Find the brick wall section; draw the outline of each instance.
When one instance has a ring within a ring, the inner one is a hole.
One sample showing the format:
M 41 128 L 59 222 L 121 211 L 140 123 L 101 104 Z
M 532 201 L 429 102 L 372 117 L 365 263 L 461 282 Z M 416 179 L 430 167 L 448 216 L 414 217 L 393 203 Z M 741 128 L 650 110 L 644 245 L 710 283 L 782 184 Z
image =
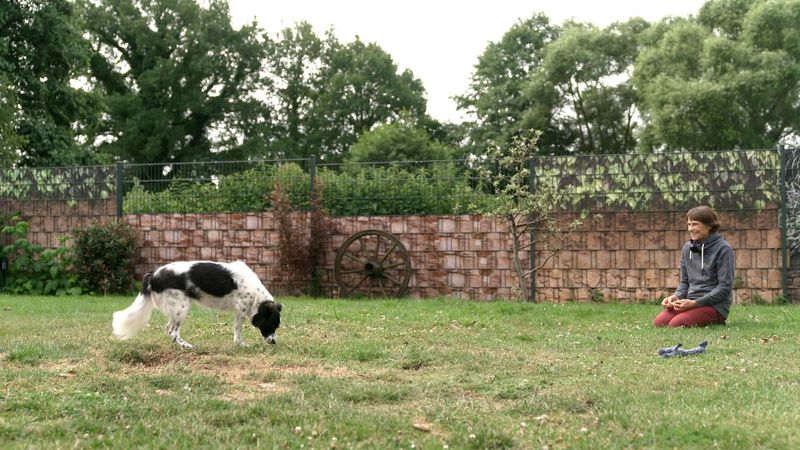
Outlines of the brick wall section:
M 332 248 L 326 279 L 333 280 L 333 254 L 351 234 L 368 229 L 374 229 L 390 232 L 401 240 L 409 253 L 412 266 L 412 275 L 409 294 L 416 298 L 440 296 L 480 300 L 517 297 L 516 279 L 512 269 L 512 259 L 509 250 L 507 228 L 504 223 L 477 215 L 461 215 L 457 216 L 405 216 L 346 218 L 336 219 L 338 232 L 332 243 Z M 527 261 L 528 256 L 526 251 L 522 257 Z
M 600 221 L 584 227 L 574 236 L 575 245 L 563 251 L 537 272 L 537 291 L 539 298 L 555 301 L 582 300 L 602 295 L 604 299 L 635 302 L 661 298 L 673 292 L 679 281 L 680 250 L 688 238 L 685 228 L 686 218 L 684 212 L 624 213 L 605 213 Z M 720 212 L 721 233 L 734 248 L 736 276 L 735 285 L 738 300 L 745 303 L 758 299 L 768 301 L 781 294 L 781 240 L 777 209 L 769 209 L 759 212 Z M 572 218 L 566 215 L 561 222 Z
M 5 214 L 21 213 L 24 220 L 29 223 L 28 240 L 33 244 L 37 244 L 47 248 L 54 248 L 59 246 L 59 237 L 70 235 L 73 230 L 95 222 L 105 222 L 115 219 L 115 211 L 116 205 L 114 199 L 109 200 L 87 200 L 70 203 L 59 200 L 37 200 L 22 202 L 4 200 L 0 201 L 0 210 Z M 8 236 L 3 236 L 2 243 L 8 244 Z
M 607 301 L 652 301 L 672 292 L 678 281 L 679 250 L 687 238 L 684 212 L 620 213 L 605 213 L 600 222 L 584 226 L 571 237 L 575 244 L 553 258 L 537 274 L 537 300 L 557 302 L 588 299 L 601 296 Z M 453 216 L 393 216 L 334 218 L 337 230 L 328 253 L 323 284 L 331 293 L 335 290 L 333 271 L 335 253 L 347 237 L 361 230 L 376 229 L 396 234 L 409 251 L 413 268 L 409 296 L 416 298 L 439 296 L 483 300 L 517 297 L 516 280 L 513 270 L 506 225 L 501 221 L 473 215 Z M 140 244 L 136 278 L 168 261 L 197 259 L 246 261 L 273 290 L 280 292 L 282 276 L 275 269 L 278 236 L 270 212 L 261 213 L 128 215 L 123 218 L 137 229 Z M 737 293 L 739 301 L 770 300 L 781 293 L 781 244 L 777 208 L 758 212 L 721 212 L 722 233 L 736 250 Z M 57 203 L 32 205 L 1 205 L 6 213 L 21 209 L 30 224 L 29 241 L 48 247 L 57 247 L 59 237 L 89 223 L 114 219 L 113 201 L 98 208 L 98 202 L 72 206 Z M 546 251 L 538 251 L 537 261 L 544 261 Z
M 507 233 L 504 225 L 494 220 L 472 215 L 466 216 L 395 216 L 334 218 L 337 233 L 332 238 L 327 256 L 323 286 L 331 293 L 335 291 L 334 263 L 335 253 L 349 236 L 359 231 L 374 229 L 389 232 L 398 237 L 407 249 L 412 263 L 412 273 L 409 295 L 415 298 L 445 296 L 468 299 L 512 298 L 516 296 L 515 279 L 511 267 L 511 255 L 506 249 Z M 220 214 L 130 215 L 124 219 L 138 230 L 141 245 L 136 278 L 168 261 L 200 259 L 227 261 L 241 259 L 247 262 L 273 291 L 280 292 L 284 289 L 281 275 L 276 269 L 278 235 L 271 212 L 258 213 Z

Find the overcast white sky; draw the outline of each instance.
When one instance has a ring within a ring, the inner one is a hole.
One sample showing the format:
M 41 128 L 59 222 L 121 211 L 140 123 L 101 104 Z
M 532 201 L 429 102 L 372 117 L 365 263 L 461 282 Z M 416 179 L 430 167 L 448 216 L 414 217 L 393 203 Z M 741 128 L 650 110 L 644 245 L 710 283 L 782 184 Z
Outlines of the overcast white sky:
M 319 36 L 332 26 L 341 43 L 352 42 L 357 34 L 363 42 L 375 42 L 394 59 L 399 71 L 410 69 L 423 83 L 427 93 L 429 115 L 441 121 L 460 122 L 462 118 L 451 96 L 465 94 L 475 64 L 489 42 L 497 42 L 518 20 L 528 18 L 538 11 L 547 15 L 552 23 L 559 24 L 570 18 L 603 26 L 637 16 L 652 22 L 666 16 L 696 16 L 705 0 L 478 0 L 409 0 L 388 2 L 375 0 L 228 0 L 233 23 L 236 27 L 254 20 L 271 35 L 300 21 L 306 21 L 313 25 Z

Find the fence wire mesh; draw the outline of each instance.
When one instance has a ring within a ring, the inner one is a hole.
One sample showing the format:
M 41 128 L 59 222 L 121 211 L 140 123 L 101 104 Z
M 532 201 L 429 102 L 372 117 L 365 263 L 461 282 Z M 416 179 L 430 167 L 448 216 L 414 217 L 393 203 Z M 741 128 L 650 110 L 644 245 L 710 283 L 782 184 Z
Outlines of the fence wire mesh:
M 88 200 L 116 200 L 118 214 L 160 213 L 193 213 L 263 211 L 270 208 L 270 195 L 279 184 L 296 208 L 308 208 L 313 185 L 321 196 L 323 208 L 332 216 L 455 214 L 477 212 L 477 205 L 491 200 L 493 193 L 479 178 L 478 168 L 496 163 L 477 159 L 438 161 L 337 164 L 318 163 L 312 159 L 147 164 L 61 168 L 19 168 L 0 171 L 0 200 L 7 210 L 36 201 L 62 201 L 72 205 Z M 794 243 L 800 242 L 800 188 L 796 182 L 800 168 L 796 150 L 786 152 L 786 180 L 781 180 L 781 152 L 777 150 L 737 151 L 537 157 L 533 160 L 533 186 L 553 186 L 564 194 L 564 210 L 684 211 L 697 204 L 709 204 L 720 210 L 757 210 L 780 203 L 781 185 L 787 189 L 786 206 L 790 240 Z

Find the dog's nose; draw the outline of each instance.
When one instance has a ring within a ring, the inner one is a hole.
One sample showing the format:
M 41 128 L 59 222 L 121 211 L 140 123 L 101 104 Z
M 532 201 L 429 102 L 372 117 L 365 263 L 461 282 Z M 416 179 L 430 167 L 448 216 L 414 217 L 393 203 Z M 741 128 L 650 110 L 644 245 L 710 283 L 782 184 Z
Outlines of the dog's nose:
M 274 334 L 271 335 L 265 338 L 268 344 L 273 344 L 273 345 L 277 343 L 277 340 Z

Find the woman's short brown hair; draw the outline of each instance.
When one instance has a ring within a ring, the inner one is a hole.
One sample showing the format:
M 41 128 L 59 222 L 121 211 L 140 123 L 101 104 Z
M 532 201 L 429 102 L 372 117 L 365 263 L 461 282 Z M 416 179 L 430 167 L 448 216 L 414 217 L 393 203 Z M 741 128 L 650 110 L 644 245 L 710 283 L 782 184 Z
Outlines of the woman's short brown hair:
M 698 206 L 689 210 L 686 217 L 690 220 L 698 221 L 710 227 L 710 233 L 713 233 L 719 230 L 720 226 L 717 214 L 713 209 L 707 206 Z

